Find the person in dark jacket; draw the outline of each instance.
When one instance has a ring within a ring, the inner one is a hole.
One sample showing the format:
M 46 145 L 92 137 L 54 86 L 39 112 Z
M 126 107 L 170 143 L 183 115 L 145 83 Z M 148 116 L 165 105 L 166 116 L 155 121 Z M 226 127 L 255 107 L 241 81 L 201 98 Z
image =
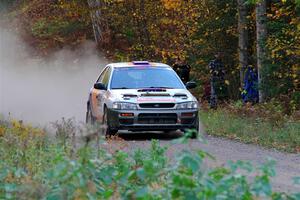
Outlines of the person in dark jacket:
M 246 70 L 245 76 L 244 79 L 244 84 L 242 94 L 242 98 L 244 103 L 249 102 L 254 103 L 252 104 L 258 103 L 259 98 L 258 87 L 258 75 L 256 70 L 252 66 L 248 66 Z
M 172 66 L 175 71 L 184 83 L 188 82 L 190 78 L 190 73 L 191 67 L 187 64 L 184 62 L 178 57 L 174 65 Z

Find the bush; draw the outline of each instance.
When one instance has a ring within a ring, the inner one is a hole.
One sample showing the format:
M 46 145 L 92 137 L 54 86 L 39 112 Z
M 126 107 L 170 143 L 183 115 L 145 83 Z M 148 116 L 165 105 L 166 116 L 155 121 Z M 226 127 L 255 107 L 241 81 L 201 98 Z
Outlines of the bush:
M 65 37 L 75 31 L 81 30 L 85 27 L 84 26 L 83 24 L 77 21 L 66 21 L 65 19 L 61 18 L 55 18 L 51 20 L 50 20 L 46 18 L 42 18 L 38 20 L 32 25 L 31 29 L 33 36 L 41 38 L 44 38 L 51 37 L 59 35 L 63 37 Z
M 139 149 L 133 152 L 116 151 L 113 155 L 102 149 L 98 152 L 93 146 L 85 146 L 76 150 L 76 157 L 72 158 L 59 143 L 47 141 L 39 145 L 40 136 L 34 134 L 34 130 L 23 125 L 11 123 L 12 127 L 6 127 L 5 133 L 0 139 L 0 199 L 257 199 L 261 198 L 286 199 L 297 199 L 300 194 L 289 194 L 273 192 L 270 182 L 270 177 L 274 175 L 274 161 L 270 160 L 256 170 L 250 163 L 241 161 L 230 162 L 228 167 L 220 167 L 208 169 L 204 167 L 203 160 L 212 157 L 202 150 L 190 151 L 182 151 L 171 161 L 164 155 L 168 147 L 161 147 L 158 141 L 154 140 L 150 149 Z M 10 144 L 10 149 L 6 149 L 6 142 L 9 137 L 21 138 L 25 135 L 30 144 L 23 148 L 21 153 L 15 149 L 19 148 L 19 141 Z M 251 182 L 245 174 L 255 171 L 257 175 Z M 21 161 L 25 154 L 27 159 L 22 165 L 15 164 Z M 179 138 L 176 142 L 184 142 L 189 138 Z M 37 169 L 29 168 L 30 164 Z

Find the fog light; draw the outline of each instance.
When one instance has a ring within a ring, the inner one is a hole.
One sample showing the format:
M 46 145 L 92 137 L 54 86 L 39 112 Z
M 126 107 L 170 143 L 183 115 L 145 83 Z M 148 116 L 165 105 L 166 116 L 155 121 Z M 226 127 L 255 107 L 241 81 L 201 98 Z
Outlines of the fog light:
M 120 116 L 123 117 L 133 117 L 135 115 L 132 113 L 121 113 Z
M 193 117 L 194 115 L 194 113 L 182 113 L 181 116 L 186 117 Z

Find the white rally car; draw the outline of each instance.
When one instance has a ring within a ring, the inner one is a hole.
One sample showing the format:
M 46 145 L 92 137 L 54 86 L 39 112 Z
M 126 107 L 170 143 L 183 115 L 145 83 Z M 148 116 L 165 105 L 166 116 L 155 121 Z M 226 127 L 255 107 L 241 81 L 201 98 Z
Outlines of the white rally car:
M 169 66 L 165 64 L 145 61 L 135 61 L 133 62 L 115 63 L 109 64 L 104 68 L 90 92 L 87 104 L 87 110 L 86 119 L 87 123 L 93 123 L 98 122 L 105 125 L 106 129 L 105 132 L 107 135 L 114 134 L 119 130 L 140 131 L 147 131 L 151 130 L 169 132 L 169 131 L 191 129 L 199 130 L 198 107 L 197 99 L 187 90 L 196 87 L 195 82 L 188 82 L 184 85 L 174 70 Z M 198 131 L 194 131 L 193 137 L 197 137 Z

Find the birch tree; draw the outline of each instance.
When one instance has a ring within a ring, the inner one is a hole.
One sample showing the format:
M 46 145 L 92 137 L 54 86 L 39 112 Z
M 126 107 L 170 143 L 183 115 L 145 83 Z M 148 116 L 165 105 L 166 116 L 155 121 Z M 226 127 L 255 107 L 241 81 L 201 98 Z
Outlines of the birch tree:
M 266 0 L 259 0 L 256 4 L 256 10 L 255 8 L 256 18 L 256 30 L 257 50 L 257 66 L 258 74 L 259 94 L 259 102 L 263 102 L 265 99 L 265 95 L 263 90 L 260 86 L 263 81 L 262 71 L 265 63 L 266 51 L 266 46 L 265 48 L 267 34 L 266 19 L 267 21 L 266 12 Z

